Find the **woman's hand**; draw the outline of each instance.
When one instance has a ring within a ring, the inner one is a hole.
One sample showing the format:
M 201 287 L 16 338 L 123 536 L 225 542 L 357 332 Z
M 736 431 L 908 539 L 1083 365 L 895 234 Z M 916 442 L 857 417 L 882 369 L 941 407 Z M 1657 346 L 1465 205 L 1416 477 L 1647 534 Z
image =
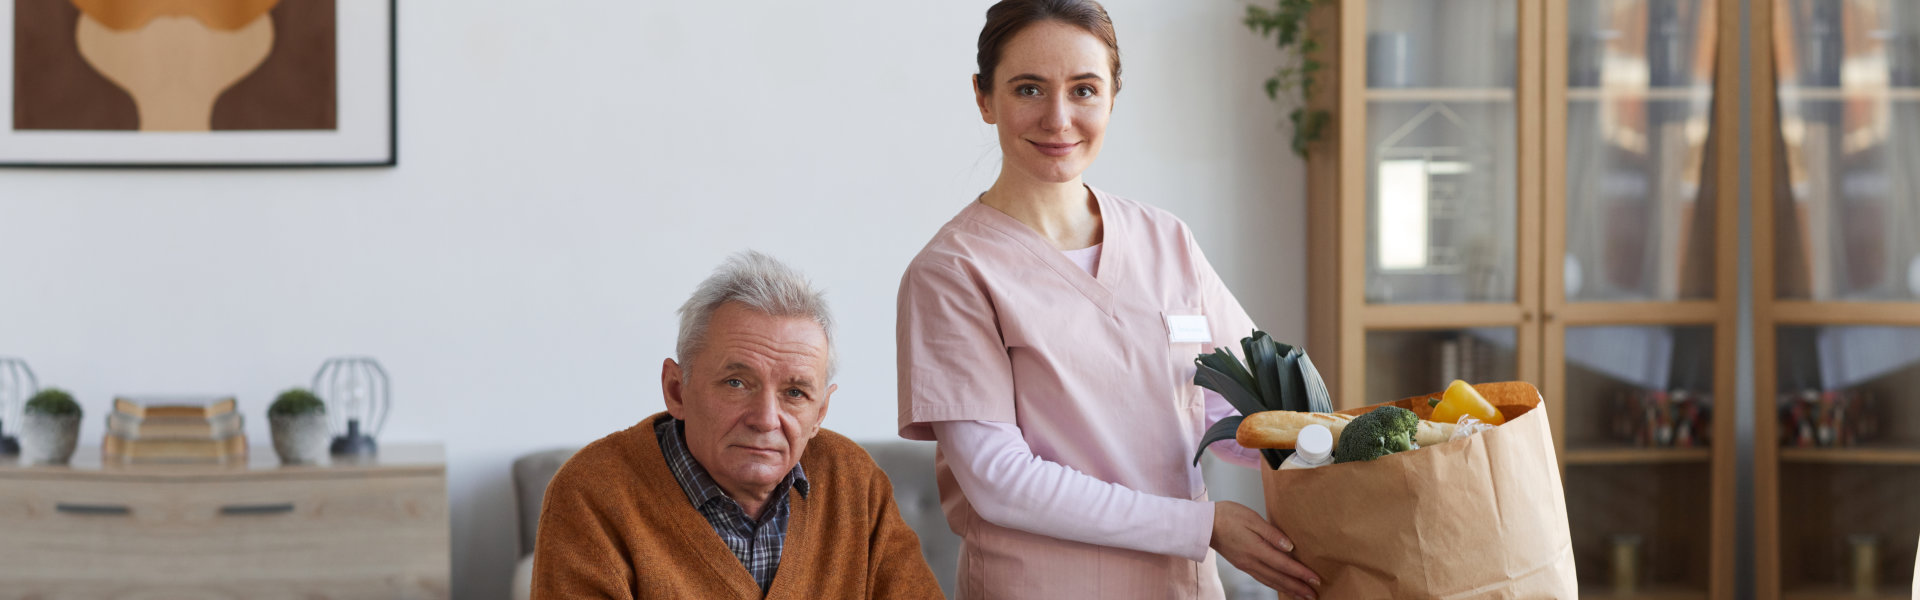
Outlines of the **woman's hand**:
M 1290 555 L 1294 548 L 1292 540 L 1250 508 L 1235 502 L 1219 500 L 1216 504 L 1210 546 L 1229 562 L 1262 583 L 1287 595 L 1313 600 L 1318 598 L 1314 588 L 1322 583 L 1317 575 Z

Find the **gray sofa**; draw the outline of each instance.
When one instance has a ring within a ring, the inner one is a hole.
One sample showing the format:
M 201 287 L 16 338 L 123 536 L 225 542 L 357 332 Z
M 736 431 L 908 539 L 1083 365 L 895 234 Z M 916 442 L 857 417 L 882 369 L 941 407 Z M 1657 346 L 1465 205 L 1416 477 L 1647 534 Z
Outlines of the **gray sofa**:
M 922 551 L 948 597 L 953 595 L 960 539 L 950 530 L 940 506 L 934 468 L 934 443 L 889 440 L 861 443 L 891 480 L 897 504 L 905 522 L 914 529 L 922 542 Z M 531 452 L 515 460 L 512 467 L 517 502 L 520 559 L 513 581 L 513 595 L 518 600 L 527 600 L 530 588 L 533 549 L 540 509 L 546 485 L 576 448 L 564 448 Z M 1258 475 L 1249 470 L 1217 463 L 1209 456 L 1206 468 L 1208 482 L 1214 498 L 1236 500 L 1258 509 L 1260 504 Z M 1222 577 L 1230 599 L 1276 598 L 1275 594 L 1221 560 Z
M 921 541 L 923 554 L 935 573 L 947 595 L 952 596 L 960 539 L 949 528 L 941 509 L 934 473 L 934 443 L 899 440 L 861 444 L 893 482 L 895 500 L 906 523 L 915 530 Z M 547 483 L 577 448 L 565 448 L 533 452 L 514 460 L 513 477 L 519 510 L 520 561 L 514 579 L 515 599 L 526 599 L 530 583 L 532 556 L 541 503 Z

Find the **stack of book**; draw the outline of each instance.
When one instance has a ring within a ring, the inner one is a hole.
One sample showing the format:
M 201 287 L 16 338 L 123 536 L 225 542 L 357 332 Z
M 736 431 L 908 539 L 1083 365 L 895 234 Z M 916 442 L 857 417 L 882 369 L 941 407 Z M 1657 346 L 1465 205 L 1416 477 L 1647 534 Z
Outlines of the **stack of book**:
M 132 463 L 168 462 L 173 463 L 208 463 L 221 464 L 245 461 L 247 450 L 242 418 L 232 397 L 203 404 L 144 404 L 130 399 L 115 398 L 113 412 L 109 415 L 102 453 L 105 462 Z

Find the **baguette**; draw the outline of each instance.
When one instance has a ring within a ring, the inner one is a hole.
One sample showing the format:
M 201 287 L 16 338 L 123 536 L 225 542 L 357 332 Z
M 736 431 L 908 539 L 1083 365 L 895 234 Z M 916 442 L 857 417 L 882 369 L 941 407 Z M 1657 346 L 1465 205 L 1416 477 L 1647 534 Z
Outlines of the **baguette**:
M 1325 426 L 1330 430 L 1337 446 L 1341 433 L 1354 416 L 1337 413 L 1322 413 L 1274 410 L 1258 412 L 1245 418 L 1237 429 L 1235 439 L 1243 447 L 1253 449 L 1293 449 L 1297 443 L 1299 432 L 1307 426 L 1316 424 Z M 1414 441 L 1422 447 L 1448 442 L 1458 425 L 1420 420 Z

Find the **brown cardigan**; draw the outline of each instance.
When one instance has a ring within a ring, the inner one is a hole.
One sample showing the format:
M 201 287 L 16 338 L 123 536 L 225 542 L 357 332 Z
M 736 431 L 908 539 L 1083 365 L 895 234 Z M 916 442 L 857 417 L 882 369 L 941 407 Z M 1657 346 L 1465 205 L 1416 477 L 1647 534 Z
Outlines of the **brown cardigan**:
M 537 534 L 532 591 L 534 599 L 618 598 L 762 598 L 761 588 L 678 486 L 658 446 L 653 425 L 669 415 L 662 413 L 585 446 L 560 468 L 546 490 Z M 822 429 L 807 447 L 801 461 L 810 482 L 809 495 L 790 494 L 791 512 L 779 569 L 764 598 L 940 598 L 944 596 L 923 557 L 917 536 L 904 522 L 895 506 L 889 480 L 861 447 L 841 435 Z

